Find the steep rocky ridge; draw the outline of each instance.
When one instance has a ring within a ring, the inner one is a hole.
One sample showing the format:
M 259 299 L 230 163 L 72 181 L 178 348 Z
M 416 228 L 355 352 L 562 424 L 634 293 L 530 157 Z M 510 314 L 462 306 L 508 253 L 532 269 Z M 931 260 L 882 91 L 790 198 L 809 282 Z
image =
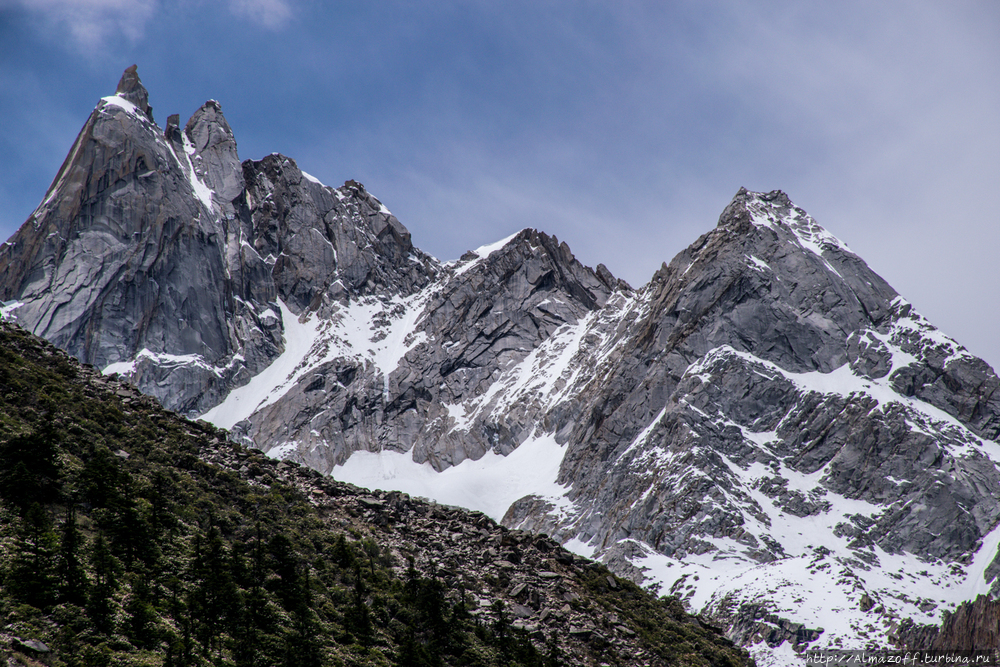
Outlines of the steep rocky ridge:
M 556 238 L 530 229 L 444 264 L 416 249 L 402 224 L 357 182 L 327 188 L 280 154 L 238 164 L 234 141 L 216 102 L 205 103 L 182 132 L 174 119 L 164 134 L 120 98 L 105 98 L 85 127 L 126 123 L 124 145 L 191 158 L 162 162 L 174 190 L 149 192 L 122 176 L 118 199 L 101 189 L 93 205 L 109 207 L 101 225 L 133 225 L 134 211 L 184 209 L 177 229 L 203 228 L 199 259 L 224 281 L 200 283 L 207 305 L 199 340 L 183 338 L 184 322 L 155 320 L 197 273 L 180 277 L 185 235 L 158 236 L 171 269 L 140 275 L 132 293 L 110 280 L 100 293 L 87 290 L 104 279 L 118 254 L 61 255 L 103 230 L 75 212 L 73 181 L 88 182 L 90 140 L 78 140 L 44 203 L 0 254 L 6 311 L 77 355 L 120 373 L 175 408 L 194 409 L 244 442 L 342 479 L 375 488 L 396 489 L 478 509 L 512 527 L 548 534 L 580 553 L 603 559 L 616 573 L 681 596 L 691 608 L 707 612 L 767 658 L 777 646 L 888 646 L 888 633 L 907 617 L 924 624 L 994 586 L 1000 540 L 1000 382 L 992 369 L 931 325 L 857 256 L 782 193 L 738 192 L 712 229 L 635 290 L 603 268 L 584 268 Z M 143 306 L 122 325 L 94 319 L 105 301 L 121 304 L 138 293 Z M 100 357 L 77 340 L 129 340 Z M 140 252 L 121 240 L 119 254 Z
M 124 73 L 117 94 L 102 99 L 90 116 L 41 205 L 15 235 L 0 248 L 0 299 L 17 303 L 17 320 L 89 364 L 128 374 L 137 385 L 173 409 L 200 414 L 266 367 L 283 349 L 280 299 L 296 316 L 334 300 L 379 291 L 407 294 L 434 275 L 436 262 L 413 247 L 406 229 L 356 182 L 334 191 L 301 173 L 293 161 L 276 154 L 240 165 L 234 135 L 216 101 L 207 101 L 180 130 L 178 116 L 171 116 L 164 131 L 154 123 L 146 92 L 133 66 Z
M 597 367 L 609 354 L 617 357 L 608 374 L 584 378 L 575 394 L 576 412 L 591 417 L 572 434 L 559 481 L 573 481 L 572 500 L 598 498 L 600 520 L 592 528 L 581 518 L 586 536 L 603 547 L 622 537 L 637 537 L 663 553 L 699 551 L 705 547 L 685 544 L 686 536 L 732 537 L 746 522 L 745 510 L 734 508 L 729 521 L 718 514 L 720 502 L 749 503 L 751 514 L 762 516 L 749 496 L 735 497 L 736 478 L 753 465 L 786 466 L 792 474 L 812 475 L 822 470 L 820 486 L 843 497 L 879 504 L 911 505 L 904 513 L 889 512 L 884 518 L 894 529 L 880 533 L 879 544 L 890 552 L 905 550 L 937 557 L 967 553 L 997 520 L 997 473 L 991 459 L 1000 407 L 995 373 L 947 340 L 925 335 L 935 333 L 888 285 L 780 193 L 762 196 L 741 191 L 720 219 L 719 227 L 663 269 L 629 308 L 643 309 L 612 349 L 600 350 L 579 365 Z M 955 447 L 972 479 L 951 477 L 935 466 L 948 451 L 943 445 Z M 777 489 L 783 509 L 802 516 L 814 514 L 819 506 Z M 711 511 L 706 527 L 691 520 L 697 506 L 679 515 L 663 507 L 680 499 Z M 802 391 L 810 379 L 826 383 L 832 391 Z M 764 543 L 740 534 L 750 548 L 771 551 Z M 941 433 L 911 427 L 939 420 Z M 650 457 L 658 458 L 660 475 L 650 477 Z M 885 478 L 908 480 L 908 493 Z M 914 456 L 931 467 L 913 471 Z M 707 474 L 691 477 L 692 466 Z M 892 395 L 867 390 L 878 386 Z
M 132 67 L 123 75 L 118 94 L 101 100 L 86 123 L 41 205 L 0 251 L 0 296 L 6 301 L 19 300 L 18 321 L 84 361 L 102 367 L 127 363 L 142 389 L 179 410 L 200 410 L 218 401 L 231 384 L 260 371 L 281 349 L 281 329 L 261 316 L 275 296 L 259 285 L 268 272 L 259 259 L 241 256 L 238 242 L 240 227 L 229 214 L 233 208 L 205 184 L 210 181 L 225 196 L 240 188 L 241 174 L 232 133 L 217 104 L 209 102 L 192 117 L 183 133 L 170 123 L 166 134 L 153 122 L 146 93 Z M 236 242 L 236 254 L 226 252 Z
M 961 651 L 984 650 L 994 650 L 1000 647 L 1000 602 L 985 595 L 981 595 L 972 601 L 966 602 L 953 611 L 945 613 L 939 626 L 920 625 L 909 622 L 903 623 L 893 635 L 894 642 L 901 648 L 916 650 Z
M 994 371 L 931 326 L 857 257 L 781 194 L 740 192 L 720 218 L 719 226 L 666 266 L 631 300 L 622 300 L 617 313 L 597 318 L 587 333 L 603 343 L 580 351 L 572 366 L 595 369 L 569 391 L 570 413 L 584 417 L 570 434 L 558 480 L 570 488 L 564 497 L 526 497 L 511 507 L 504 522 L 579 541 L 583 552 L 602 556 L 622 573 L 657 580 L 734 628 L 749 613 L 754 623 L 770 630 L 745 633 L 745 637 L 777 637 L 777 642 L 804 636 L 834 646 L 885 645 L 885 634 L 901 616 L 935 617 L 939 611 L 989 588 L 996 575 L 998 501 L 997 380 Z M 819 631 L 778 633 L 768 617 L 811 623 Z
M 437 281 L 408 296 L 367 296 L 341 304 L 331 304 L 324 319 L 322 313 L 306 322 L 306 340 L 317 340 L 296 363 L 280 399 L 256 409 L 248 434 L 254 442 L 287 443 L 285 452 L 326 473 L 345 461 L 357 450 L 412 452 L 414 462 L 428 462 L 439 471 L 468 459 L 479 459 L 489 450 L 505 456 L 535 431 L 534 413 L 528 410 L 508 411 L 503 422 L 494 422 L 479 429 L 457 430 L 455 405 L 470 396 L 486 397 L 500 371 L 522 362 L 535 347 L 566 323 L 574 323 L 606 302 L 612 288 L 622 288 L 616 280 L 610 286 L 594 272 L 579 264 L 558 239 L 527 229 L 494 250 L 471 253 L 456 265 L 442 267 Z M 205 416 L 226 425 L 252 413 L 238 410 L 239 391 Z M 245 388 L 252 393 L 255 381 Z

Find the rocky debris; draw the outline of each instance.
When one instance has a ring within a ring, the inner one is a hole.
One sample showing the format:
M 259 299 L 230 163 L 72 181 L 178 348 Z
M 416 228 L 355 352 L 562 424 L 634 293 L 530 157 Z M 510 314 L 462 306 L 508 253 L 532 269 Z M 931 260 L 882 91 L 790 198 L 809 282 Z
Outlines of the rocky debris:
M 915 624 L 909 619 L 904 620 L 890 637 L 899 648 L 915 650 L 959 651 L 992 650 L 1000 646 L 1000 602 L 985 595 L 980 595 L 973 601 L 965 602 L 953 611 L 944 613 L 939 626 Z
M 823 628 L 811 629 L 801 624 L 782 618 L 770 611 L 766 604 L 750 604 L 744 603 L 729 609 L 724 613 L 717 613 L 713 618 L 718 622 L 722 622 L 727 629 L 726 636 L 738 644 L 745 646 L 764 643 L 773 648 L 780 646 L 783 642 L 788 642 L 796 653 L 800 653 L 809 648 L 811 643 L 816 641 L 824 632 Z
M 259 451 L 215 445 L 200 454 L 205 461 L 239 472 L 261 487 L 281 483 L 299 488 L 324 514 L 331 527 L 359 534 L 373 533 L 383 550 L 388 549 L 394 557 L 400 577 L 412 566 L 421 576 L 439 579 L 445 583 L 452 599 L 463 598 L 473 603 L 471 614 L 487 625 L 495 624 L 504 615 L 514 627 L 525 630 L 539 647 L 556 646 L 570 664 L 595 664 L 594 655 L 621 665 L 656 665 L 665 663 L 641 644 L 635 631 L 622 623 L 618 616 L 593 603 L 593 590 L 616 592 L 623 586 L 603 565 L 573 555 L 548 537 L 505 528 L 480 513 L 443 505 L 397 492 L 369 492 L 333 480 L 297 463 L 267 459 Z M 714 642 L 721 641 L 722 630 L 709 624 L 693 621 Z
M 42 654 L 50 652 L 49 647 L 41 641 L 33 639 L 23 640 L 15 638 L 12 643 L 14 648 L 31 652 L 33 654 Z

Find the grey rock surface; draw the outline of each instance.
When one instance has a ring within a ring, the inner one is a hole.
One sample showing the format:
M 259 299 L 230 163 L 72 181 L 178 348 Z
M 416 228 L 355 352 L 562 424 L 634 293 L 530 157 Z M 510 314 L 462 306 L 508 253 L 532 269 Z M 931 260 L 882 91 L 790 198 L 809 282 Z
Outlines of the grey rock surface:
M 502 421 L 485 421 L 470 429 L 457 429 L 447 407 L 486 393 L 503 370 L 515 366 L 562 325 L 572 324 L 605 302 L 611 290 L 594 272 L 581 265 L 557 239 L 532 230 L 524 230 L 486 258 L 469 258 L 459 266 L 439 269 L 439 280 L 403 301 L 371 296 L 363 303 L 380 314 L 361 324 L 370 340 L 387 340 L 410 346 L 394 368 L 381 367 L 377 359 L 352 356 L 333 326 L 324 351 L 331 360 L 310 365 L 280 399 L 253 416 L 250 437 L 254 442 L 297 443 L 294 458 L 327 473 L 357 450 L 413 452 L 414 462 L 428 462 L 438 471 L 492 451 L 507 455 L 535 431 L 535 413 L 523 405 L 508 411 Z M 328 310 L 332 321 L 353 323 L 349 307 L 335 304 Z M 342 353 L 328 353 L 339 345 Z
M 116 94 L 135 105 L 150 121 L 153 121 L 152 108 L 148 102 L 148 92 L 142 84 L 137 73 L 137 65 L 134 64 L 125 70 L 116 89 Z
M 102 99 L 87 121 L 42 204 L 16 234 L 0 248 L 0 296 L 23 303 L 15 313 L 22 324 L 87 363 L 127 371 L 141 388 L 176 410 L 200 412 L 217 402 L 233 385 L 260 371 L 282 348 L 280 324 L 261 320 L 276 296 L 259 282 L 269 274 L 259 258 L 228 252 L 239 237 L 240 226 L 224 214 L 229 206 L 221 197 L 232 193 L 237 184 L 232 174 L 242 175 L 231 132 L 217 105 L 207 104 L 193 117 L 186 130 L 201 144 L 196 148 L 176 131 L 167 136 L 151 121 L 146 92 L 132 66 L 122 77 L 118 95 Z

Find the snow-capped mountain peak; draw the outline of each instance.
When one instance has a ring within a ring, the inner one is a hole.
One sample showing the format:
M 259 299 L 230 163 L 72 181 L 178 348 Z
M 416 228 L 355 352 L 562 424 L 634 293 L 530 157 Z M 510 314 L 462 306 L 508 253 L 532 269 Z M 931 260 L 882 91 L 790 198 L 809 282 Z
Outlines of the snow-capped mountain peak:
M 931 623 L 955 604 L 996 586 L 1000 516 L 1000 383 L 994 371 L 928 322 L 855 254 L 782 193 L 739 190 L 714 227 L 660 269 L 646 285 L 634 290 L 603 267 L 587 268 L 556 238 L 529 228 L 444 264 L 418 249 L 403 224 L 357 181 L 328 188 L 280 153 L 240 163 L 233 134 L 217 102 L 209 101 L 182 128 L 176 115 L 160 131 L 133 67 L 115 95 L 98 103 L 41 206 L 0 252 L 2 312 L 104 371 L 120 373 L 167 405 L 231 429 L 233 437 L 356 484 L 396 489 L 478 509 L 516 528 L 547 532 L 561 542 L 722 622 L 739 642 L 756 646 L 762 663 L 786 664 L 802 647 L 886 646 L 902 618 Z

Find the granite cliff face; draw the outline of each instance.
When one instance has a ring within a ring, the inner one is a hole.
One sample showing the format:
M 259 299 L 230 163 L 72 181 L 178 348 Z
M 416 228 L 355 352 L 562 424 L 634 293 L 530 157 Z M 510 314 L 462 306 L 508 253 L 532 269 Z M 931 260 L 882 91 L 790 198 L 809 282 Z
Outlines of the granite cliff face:
M 1000 644 L 1000 602 L 985 595 L 981 595 L 974 600 L 963 603 L 955 611 L 944 613 L 940 626 L 922 625 L 904 623 L 893 635 L 896 644 L 901 648 L 912 650 L 958 651 L 995 650 Z
M 243 191 L 243 178 L 232 135 L 217 103 L 210 102 L 192 116 L 183 133 L 172 116 L 165 132 L 153 122 L 147 94 L 132 66 L 123 76 L 116 95 L 102 99 L 87 121 L 41 205 L 0 251 L 0 294 L 4 300 L 19 299 L 16 316 L 23 325 L 85 361 L 101 368 L 126 363 L 136 384 L 174 409 L 199 411 L 219 401 L 231 384 L 260 371 L 282 348 L 280 323 L 261 318 L 275 292 L 261 284 L 270 274 L 263 262 L 240 246 L 241 227 L 229 199 Z
M 0 293 L 7 313 L 85 361 L 126 376 L 170 407 L 198 414 L 272 454 L 372 488 L 395 489 L 481 510 L 512 527 L 548 533 L 577 552 L 602 559 L 617 573 L 679 595 L 692 608 L 710 614 L 766 659 L 779 646 L 883 646 L 904 617 L 923 624 L 993 586 L 1000 564 L 994 562 L 1000 539 L 1000 383 L 994 371 L 926 321 L 860 258 L 781 193 L 738 192 L 715 226 L 638 289 L 578 262 L 564 242 L 530 229 L 444 264 L 415 248 L 404 226 L 359 183 L 327 188 L 280 154 L 239 164 L 235 141 L 217 103 L 208 101 L 182 129 L 174 116 L 162 132 L 152 121 L 145 89 L 127 70 L 117 95 L 99 102 L 42 204 L 0 253 Z

